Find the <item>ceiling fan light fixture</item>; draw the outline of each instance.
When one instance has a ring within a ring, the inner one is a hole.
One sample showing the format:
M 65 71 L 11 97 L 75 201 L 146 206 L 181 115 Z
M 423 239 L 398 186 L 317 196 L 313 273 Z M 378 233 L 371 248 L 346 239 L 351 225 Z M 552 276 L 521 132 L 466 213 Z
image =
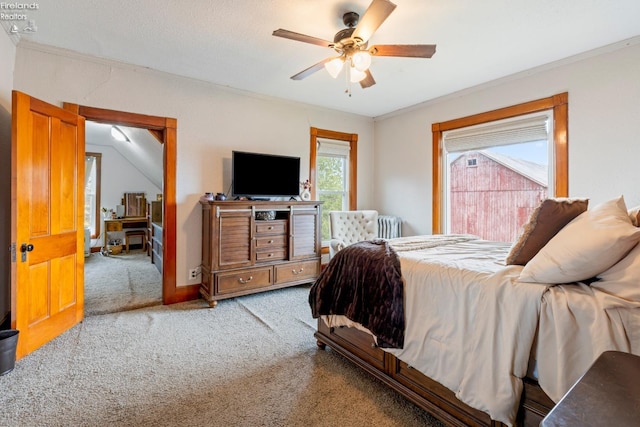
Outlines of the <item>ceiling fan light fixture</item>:
M 335 79 L 338 75 L 342 69 L 344 62 L 344 61 L 341 57 L 337 57 L 324 64 L 325 68 L 330 75 Z
M 371 54 L 365 50 L 361 50 L 355 53 L 354 53 L 352 57 L 352 61 L 354 68 L 361 72 L 365 71 L 370 67 L 372 60 Z
M 363 71 L 361 71 L 354 67 L 350 67 L 350 81 L 353 83 L 357 83 L 361 81 L 366 77 L 366 73 Z

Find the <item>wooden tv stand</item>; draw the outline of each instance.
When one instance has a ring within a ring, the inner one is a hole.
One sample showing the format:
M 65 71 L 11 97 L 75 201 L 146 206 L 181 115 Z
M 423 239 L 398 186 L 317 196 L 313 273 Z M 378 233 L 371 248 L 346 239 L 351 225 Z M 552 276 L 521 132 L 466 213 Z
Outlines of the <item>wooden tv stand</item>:
M 321 255 L 320 222 L 321 201 L 217 201 L 202 197 L 200 201 L 203 213 L 202 246 L 202 283 L 199 291 L 212 308 L 220 300 L 314 281 L 320 273 Z M 275 219 L 259 219 L 266 212 L 274 212 Z

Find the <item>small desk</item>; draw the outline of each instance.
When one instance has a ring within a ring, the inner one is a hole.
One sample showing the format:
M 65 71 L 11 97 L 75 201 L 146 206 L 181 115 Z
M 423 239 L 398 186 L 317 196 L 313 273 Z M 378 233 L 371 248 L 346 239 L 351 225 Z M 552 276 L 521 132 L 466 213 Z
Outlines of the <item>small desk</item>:
M 104 222 L 105 230 L 103 236 L 103 251 L 106 251 L 107 249 L 108 236 L 109 232 L 119 232 L 125 229 L 133 229 L 142 228 L 146 230 L 147 226 L 147 217 L 127 217 L 125 218 L 109 219 L 105 219 Z
M 578 426 L 582 427 L 597 426 L 614 426 L 619 427 L 640 425 L 640 357 L 632 354 L 614 351 L 606 351 L 598 358 L 583 376 L 565 395 L 541 422 L 540 427 L 562 427 Z

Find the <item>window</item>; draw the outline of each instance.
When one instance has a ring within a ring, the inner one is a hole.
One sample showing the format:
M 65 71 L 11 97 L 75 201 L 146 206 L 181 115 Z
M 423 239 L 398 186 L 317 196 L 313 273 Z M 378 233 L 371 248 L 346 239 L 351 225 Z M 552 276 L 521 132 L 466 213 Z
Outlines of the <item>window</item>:
M 323 246 L 327 246 L 330 239 L 330 233 L 329 212 L 337 210 L 352 210 L 356 208 L 356 171 L 357 149 L 357 134 L 350 134 L 311 128 L 310 167 L 310 178 L 312 185 L 312 199 L 323 201 L 321 224 L 321 230 Z
M 84 228 L 88 227 L 91 233 L 91 237 L 95 239 L 100 235 L 100 197 L 101 163 L 101 153 L 86 152 L 85 155 L 85 197 L 84 220 Z
M 535 208 L 545 198 L 553 195 L 553 188 L 549 183 L 549 159 L 552 155 L 549 150 L 550 124 L 550 111 L 443 132 L 443 153 L 446 167 L 444 177 L 445 233 L 477 235 L 486 240 L 509 242 L 516 239 L 523 225 Z M 513 215 L 504 215 L 499 212 L 513 212 Z
M 544 198 L 566 196 L 568 192 L 567 141 L 567 111 L 568 95 L 564 93 L 548 98 L 433 125 L 433 233 L 474 233 L 487 240 L 504 241 L 513 241 L 537 204 Z

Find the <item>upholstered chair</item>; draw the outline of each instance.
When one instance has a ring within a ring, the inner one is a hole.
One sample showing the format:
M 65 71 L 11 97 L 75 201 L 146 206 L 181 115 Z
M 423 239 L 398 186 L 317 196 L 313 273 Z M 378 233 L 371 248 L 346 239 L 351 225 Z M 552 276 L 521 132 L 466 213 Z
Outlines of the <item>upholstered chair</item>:
M 347 246 L 357 242 L 376 238 L 378 233 L 378 212 L 374 210 L 358 210 L 354 211 L 329 211 L 331 236 L 330 247 L 330 259 L 340 250 Z

